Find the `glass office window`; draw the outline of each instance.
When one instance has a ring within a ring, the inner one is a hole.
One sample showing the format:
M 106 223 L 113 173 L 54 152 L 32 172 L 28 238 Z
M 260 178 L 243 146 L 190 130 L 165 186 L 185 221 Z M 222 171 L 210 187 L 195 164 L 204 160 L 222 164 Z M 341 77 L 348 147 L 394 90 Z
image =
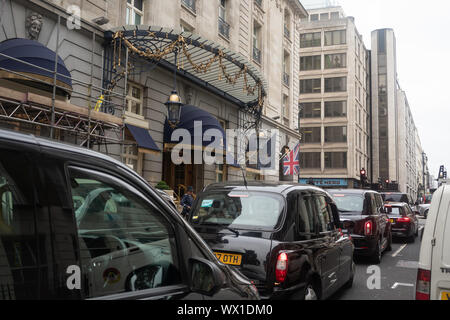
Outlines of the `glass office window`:
M 347 90 L 347 78 L 345 77 L 338 77 L 336 78 L 325 78 L 325 92 L 343 92 Z
M 309 103 L 303 103 L 302 105 L 302 109 L 300 112 L 300 117 L 303 118 L 321 118 L 321 102 L 311 102 Z
M 314 127 L 310 128 L 301 128 L 302 138 L 303 143 L 321 143 L 321 127 Z
M 301 71 L 320 70 L 321 68 L 321 56 L 319 55 L 315 55 L 317 56 L 309 56 L 301 57 L 300 60 L 300 69 Z
M 300 80 L 300 94 L 319 93 L 321 93 L 321 79 L 319 78 L 315 79 L 310 79 Z
M 325 168 L 328 169 L 346 169 L 347 167 L 347 152 L 326 152 L 324 155 L 325 164 Z
M 347 142 L 347 127 L 345 126 L 336 126 L 334 127 L 325 127 L 325 142 L 332 143 Z
M 325 104 L 325 117 L 346 117 L 347 115 L 347 102 L 345 101 L 326 101 Z

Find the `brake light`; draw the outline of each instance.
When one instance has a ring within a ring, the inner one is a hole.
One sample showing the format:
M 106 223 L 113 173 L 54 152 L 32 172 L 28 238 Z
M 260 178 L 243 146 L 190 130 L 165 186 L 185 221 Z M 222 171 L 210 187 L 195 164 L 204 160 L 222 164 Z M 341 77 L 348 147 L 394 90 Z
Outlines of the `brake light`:
M 365 235 L 372 235 L 373 224 L 372 221 L 368 221 L 365 223 L 364 230 Z
M 286 253 L 280 253 L 278 256 L 277 260 L 276 269 L 275 276 L 276 274 L 276 282 L 281 283 L 285 281 L 287 275 L 288 263 L 288 257 Z
M 430 300 L 431 275 L 431 271 L 422 269 L 419 269 L 418 272 L 416 287 L 416 300 Z
M 409 217 L 402 217 L 398 219 L 397 218 L 397 222 L 404 222 L 409 223 L 411 221 Z

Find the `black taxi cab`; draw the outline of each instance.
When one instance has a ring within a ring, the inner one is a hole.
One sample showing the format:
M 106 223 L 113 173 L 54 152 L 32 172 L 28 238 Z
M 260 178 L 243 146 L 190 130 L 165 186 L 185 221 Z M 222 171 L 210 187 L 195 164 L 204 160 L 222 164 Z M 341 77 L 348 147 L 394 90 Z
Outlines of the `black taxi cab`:
M 0 267 L 0 298 L 9 300 L 62 299 L 179 299 L 202 300 L 206 299 L 237 300 L 259 298 L 256 288 L 246 277 L 219 261 L 204 242 L 171 205 L 166 202 L 143 178 L 122 163 L 102 154 L 73 146 L 10 131 L 0 130 Z
M 189 217 L 189 222 L 202 237 L 222 262 L 235 267 L 255 283 L 262 298 L 279 299 L 303 299 L 307 300 L 326 299 L 342 287 L 352 285 L 355 269 L 353 258 L 353 244 L 349 238 L 341 233 L 339 215 L 336 205 L 328 193 L 321 189 L 311 186 L 256 182 L 245 185 L 241 183 L 214 184 L 207 187 L 197 196 Z

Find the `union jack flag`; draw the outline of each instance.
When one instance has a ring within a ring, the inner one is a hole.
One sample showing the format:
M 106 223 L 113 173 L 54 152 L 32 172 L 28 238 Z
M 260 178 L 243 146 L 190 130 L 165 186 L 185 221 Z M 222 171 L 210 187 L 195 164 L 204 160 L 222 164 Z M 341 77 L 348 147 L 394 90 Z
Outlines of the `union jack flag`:
M 290 175 L 299 175 L 300 171 L 300 144 L 301 143 L 297 144 L 295 148 L 286 155 L 283 161 L 283 175 L 287 176 Z

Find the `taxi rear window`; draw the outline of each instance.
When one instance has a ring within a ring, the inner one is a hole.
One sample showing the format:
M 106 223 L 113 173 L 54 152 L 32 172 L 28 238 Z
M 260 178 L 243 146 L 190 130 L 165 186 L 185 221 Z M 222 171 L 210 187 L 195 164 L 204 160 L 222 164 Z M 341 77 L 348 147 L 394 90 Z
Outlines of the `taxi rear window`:
M 231 191 L 206 193 L 199 196 L 190 217 L 190 222 L 195 225 L 225 225 L 231 227 L 247 229 L 257 229 L 272 230 L 276 228 L 282 215 L 284 208 L 284 198 L 277 194 L 265 192 L 259 192 L 247 191 L 243 192 Z

